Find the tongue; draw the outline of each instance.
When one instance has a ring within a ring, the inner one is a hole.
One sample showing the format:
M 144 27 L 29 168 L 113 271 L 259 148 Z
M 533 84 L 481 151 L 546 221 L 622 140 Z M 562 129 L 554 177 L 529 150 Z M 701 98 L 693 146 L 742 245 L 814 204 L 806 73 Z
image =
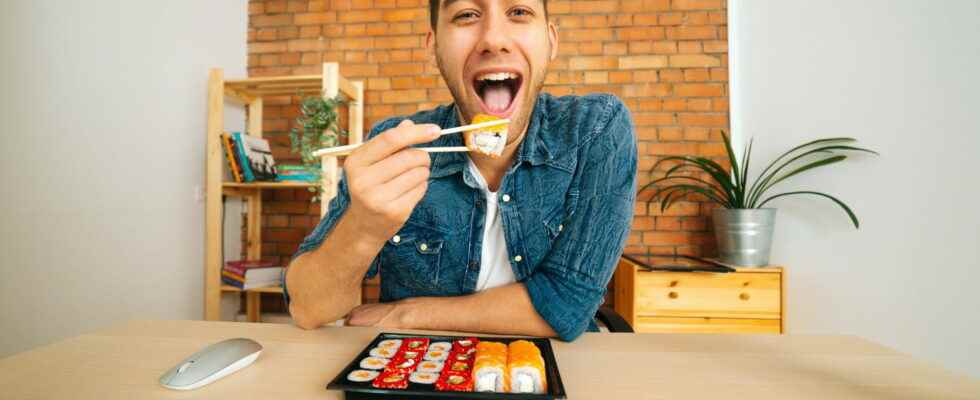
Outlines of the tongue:
M 489 111 L 498 113 L 506 111 L 511 102 L 511 96 L 510 89 L 504 85 L 492 85 L 484 89 L 484 102 L 489 109 Z

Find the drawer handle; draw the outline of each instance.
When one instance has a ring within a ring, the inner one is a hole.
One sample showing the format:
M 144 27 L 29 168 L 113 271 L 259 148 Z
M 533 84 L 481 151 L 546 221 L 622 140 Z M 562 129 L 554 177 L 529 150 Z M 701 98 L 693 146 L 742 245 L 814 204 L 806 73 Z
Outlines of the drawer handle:
M 678 281 L 674 280 L 669 283 L 669 287 L 676 287 L 678 283 Z
M 748 300 L 750 299 L 750 295 L 747 293 L 741 293 L 739 296 L 740 299 L 744 301 Z
M 674 299 L 678 298 L 678 296 L 677 292 L 672 292 L 674 291 L 670 292 L 669 291 L 668 296 L 669 298 Z

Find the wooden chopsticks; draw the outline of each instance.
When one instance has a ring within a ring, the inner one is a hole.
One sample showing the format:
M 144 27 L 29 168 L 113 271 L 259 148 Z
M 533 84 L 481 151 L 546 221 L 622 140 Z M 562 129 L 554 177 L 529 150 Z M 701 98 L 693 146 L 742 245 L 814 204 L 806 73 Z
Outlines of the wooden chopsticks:
M 489 121 L 480 123 L 461 126 L 459 127 L 444 129 L 440 131 L 440 136 L 443 135 L 473 130 L 502 125 L 510 123 L 510 119 L 501 119 L 499 120 Z M 327 155 L 339 156 L 348 154 L 364 143 L 358 143 L 356 144 L 346 145 L 320 149 L 313 152 L 313 156 L 319 157 Z M 461 145 L 456 147 L 418 147 L 418 149 L 431 153 L 448 152 L 466 152 L 471 150 L 467 147 Z

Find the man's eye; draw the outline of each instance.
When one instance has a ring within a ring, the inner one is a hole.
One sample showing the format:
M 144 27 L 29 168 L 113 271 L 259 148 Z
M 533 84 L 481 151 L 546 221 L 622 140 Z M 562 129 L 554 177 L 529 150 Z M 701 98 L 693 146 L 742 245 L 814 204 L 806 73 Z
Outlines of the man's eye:
M 453 19 L 453 21 L 464 21 L 473 19 L 477 17 L 478 17 L 477 13 L 472 11 L 465 11 L 456 15 Z
M 528 17 L 534 14 L 530 11 L 530 10 L 522 8 L 516 8 L 518 9 L 514 9 L 509 13 L 513 16 L 520 17 Z

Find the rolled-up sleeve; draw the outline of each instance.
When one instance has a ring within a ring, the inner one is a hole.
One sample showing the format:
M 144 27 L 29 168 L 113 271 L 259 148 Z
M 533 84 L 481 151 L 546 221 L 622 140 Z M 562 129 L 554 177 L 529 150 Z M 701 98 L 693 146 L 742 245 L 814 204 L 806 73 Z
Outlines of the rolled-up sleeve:
M 588 328 L 604 298 L 606 288 L 621 254 L 630 230 L 636 191 L 637 150 L 631 119 L 625 106 L 616 100 L 617 108 L 608 122 L 597 127 L 598 134 L 584 145 L 580 157 L 580 198 L 571 217 L 564 221 L 561 233 L 555 240 L 549 253 L 524 282 L 535 309 L 549 324 L 562 340 L 569 341 L 576 339 Z
M 305 253 L 318 249 L 333 230 L 350 205 L 350 195 L 345 171 L 341 170 L 337 190 L 337 194 L 330 202 L 328 210 L 311 233 L 307 235 L 292 258 L 294 260 Z M 369 133 L 367 137 L 368 140 L 388 129 L 395 126 L 401 120 L 393 118 L 377 124 Z M 373 278 L 380 269 L 377 258 L 375 258 L 366 273 L 364 278 Z M 284 300 L 288 306 L 290 299 L 285 277 L 286 271 L 284 270 L 282 276 Z

